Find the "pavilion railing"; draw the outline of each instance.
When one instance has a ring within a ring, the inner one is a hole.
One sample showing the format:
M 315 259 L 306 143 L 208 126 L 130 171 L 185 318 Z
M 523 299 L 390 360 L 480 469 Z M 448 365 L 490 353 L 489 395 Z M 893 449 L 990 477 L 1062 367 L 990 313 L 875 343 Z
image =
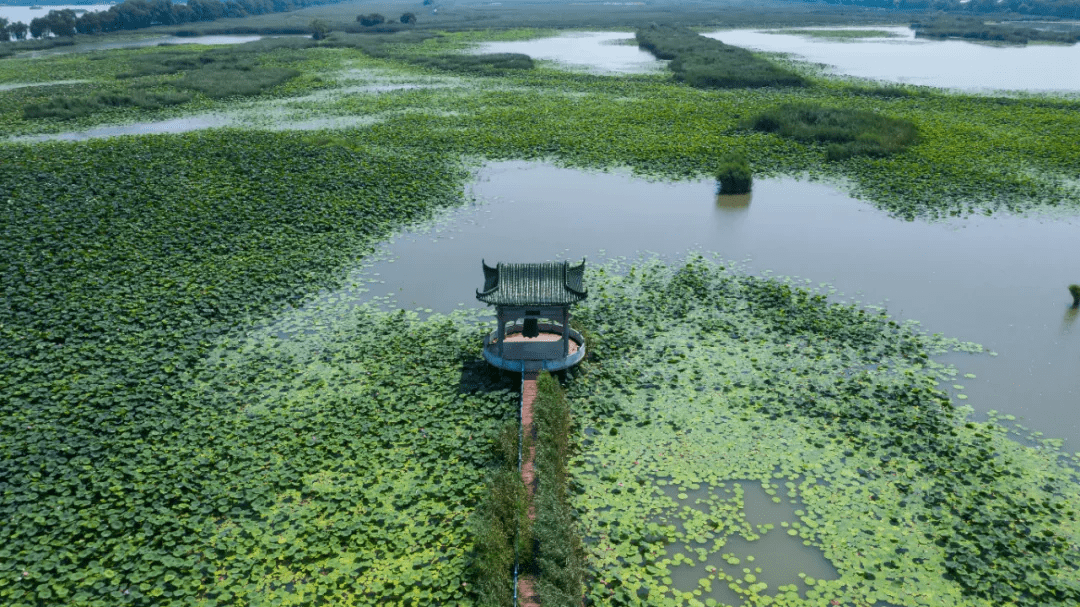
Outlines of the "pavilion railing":
M 527 341 L 505 341 L 502 345 L 502 352 L 500 357 L 505 360 L 558 360 L 566 358 L 562 339 L 554 341 L 542 341 L 538 339 L 531 339 Z M 485 338 L 485 349 L 492 354 L 499 354 L 498 331 L 494 331 Z M 539 323 L 538 328 L 541 334 L 555 334 L 561 336 L 564 330 L 562 325 L 551 323 Z M 506 329 L 506 337 L 512 337 L 521 332 L 523 327 L 520 323 Z M 579 333 L 571 329 L 569 338 L 579 347 L 582 343 L 583 339 Z

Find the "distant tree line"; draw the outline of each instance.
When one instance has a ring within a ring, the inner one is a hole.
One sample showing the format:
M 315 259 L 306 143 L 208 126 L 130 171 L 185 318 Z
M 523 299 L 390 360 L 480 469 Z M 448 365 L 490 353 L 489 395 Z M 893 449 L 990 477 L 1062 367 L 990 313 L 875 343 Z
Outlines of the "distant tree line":
M 218 19 L 290 11 L 310 6 L 332 4 L 342 0 L 200 0 L 190 0 L 185 4 L 178 4 L 168 0 L 126 0 L 103 11 L 91 11 L 80 14 L 71 9 L 51 10 L 47 15 L 33 19 L 28 25 L 21 22 L 9 23 L 7 19 L 0 18 L 0 41 L 23 40 L 29 35 L 34 38 L 53 36 L 64 37 L 76 35 L 139 29 L 157 25 L 175 25 L 187 23 L 213 21 Z
M 871 7 L 917 11 L 939 11 L 974 14 L 1009 13 L 1047 17 L 1068 18 L 1080 18 L 1080 1 L 1076 0 L 800 0 L 806 2 L 824 2 L 828 4 Z

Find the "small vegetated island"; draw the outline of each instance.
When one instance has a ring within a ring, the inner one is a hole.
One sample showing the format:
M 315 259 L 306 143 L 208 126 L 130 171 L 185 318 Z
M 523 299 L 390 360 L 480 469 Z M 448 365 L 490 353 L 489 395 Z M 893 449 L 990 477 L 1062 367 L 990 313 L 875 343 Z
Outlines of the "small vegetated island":
M 238 116 L 289 111 L 289 120 L 363 118 L 356 127 L 318 133 L 251 127 L 68 142 L 0 142 L 0 544 L 0 605 L 503 605 L 509 593 L 481 580 L 509 577 L 515 560 L 548 584 L 549 605 L 883 605 L 908 606 L 1075 605 L 1080 601 L 1079 461 L 1047 438 L 1033 448 L 1010 440 L 996 413 L 979 422 L 937 386 L 955 371 L 933 359 L 941 352 L 981 348 L 922 333 L 879 312 L 838 304 L 783 279 L 748 276 L 701 255 L 670 263 L 596 264 L 586 276 L 590 297 L 575 311 L 592 356 L 573 372 L 544 380 L 550 414 L 540 473 L 551 475 L 545 520 L 523 524 L 520 487 L 499 481 L 513 478 L 520 376 L 502 375 L 481 360 L 486 316 L 466 311 L 428 317 L 349 301 L 347 274 L 397 229 L 461 203 L 472 158 L 550 158 L 577 167 L 627 166 L 656 177 L 715 176 L 722 165 L 763 175 L 801 173 L 848 179 L 856 193 L 901 220 L 1052 206 L 1074 213 L 1080 199 L 1064 177 L 1080 174 L 1077 101 L 1059 98 L 1001 98 L 849 83 L 804 75 L 681 29 L 640 27 L 638 41 L 672 55 L 675 75 L 600 76 L 554 69 L 516 57 L 473 60 L 463 53 L 479 40 L 534 38 L 545 31 L 346 33 L 332 19 L 325 39 L 265 40 L 229 48 L 150 48 L 0 60 L 0 126 L 11 135 L 45 135 L 94 126 L 223 112 Z M 827 564 L 828 573 L 784 576 L 753 553 L 765 541 Z M 762 523 L 746 511 L 748 492 L 760 490 L 772 502 L 793 505 L 792 514 Z M 410 86 L 392 94 L 357 92 L 356 77 Z

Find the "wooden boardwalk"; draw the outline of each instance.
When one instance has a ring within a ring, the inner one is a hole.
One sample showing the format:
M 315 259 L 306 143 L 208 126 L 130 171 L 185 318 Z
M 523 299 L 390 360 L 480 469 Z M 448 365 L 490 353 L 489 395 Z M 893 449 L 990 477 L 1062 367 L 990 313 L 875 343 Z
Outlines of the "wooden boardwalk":
M 529 444 L 528 450 L 522 453 L 521 476 L 527 490 L 528 508 L 528 516 L 535 521 L 536 513 L 534 499 L 536 488 L 536 479 L 534 463 L 535 457 L 535 430 L 533 422 L 533 405 L 537 395 L 538 372 L 525 372 L 523 376 L 521 402 L 521 415 L 522 435 Z M 534 576 L 530 573 L 521 575 L 518 580 L 518 606 L 523 607 L 539 607 L 539 601 L 536 594 L 536 581 Z

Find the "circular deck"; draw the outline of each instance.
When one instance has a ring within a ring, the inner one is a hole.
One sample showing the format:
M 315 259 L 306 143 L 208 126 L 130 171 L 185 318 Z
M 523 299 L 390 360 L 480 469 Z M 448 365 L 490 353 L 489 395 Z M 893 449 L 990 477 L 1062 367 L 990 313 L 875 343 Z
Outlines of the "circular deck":
M 584 358 L 585 352 L 584 340 L 580 333 L 571 329 L 569 333 L 568 354 L 564 356 L 562 349 L 562 327 L 541 324 L 539 336 L 531 338 L 524 337 L 520 331 L 521 327 L 516 327 L 504 337 L 501 355 L 496 331 L 486 337 L 483 352 L 484 358 L 491 364 L 502 369 L 521 372 L 546 370 L 551 371 L 563 370 L 577 364 Z

